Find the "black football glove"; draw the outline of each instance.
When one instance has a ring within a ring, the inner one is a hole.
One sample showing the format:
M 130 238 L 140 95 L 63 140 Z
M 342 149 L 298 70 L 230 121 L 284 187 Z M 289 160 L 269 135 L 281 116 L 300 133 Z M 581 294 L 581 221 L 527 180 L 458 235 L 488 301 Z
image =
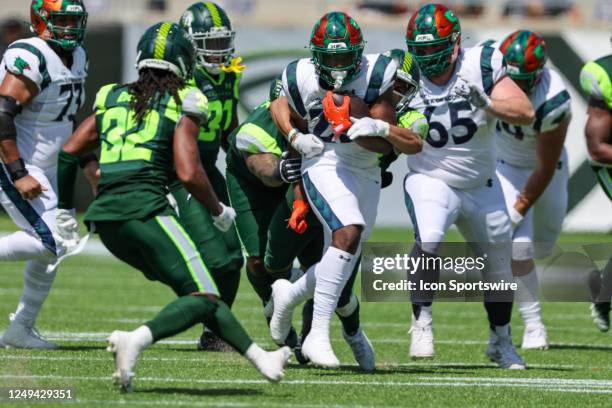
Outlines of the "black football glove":
M 291 158 L 289 156 L 289 151 L 284 151 L 279 162 L 277 171 L 280 178 L 284 183 L 290 184 L 301 180 L 302 176 L 301 172 L 301 168 L 302 160 L 300 156 Z

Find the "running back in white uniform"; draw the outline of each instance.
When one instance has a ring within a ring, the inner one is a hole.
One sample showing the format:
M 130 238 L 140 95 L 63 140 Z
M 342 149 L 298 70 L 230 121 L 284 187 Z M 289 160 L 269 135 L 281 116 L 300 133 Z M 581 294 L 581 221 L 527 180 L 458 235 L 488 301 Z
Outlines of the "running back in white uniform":
M 484 186 L 494 173 L 495 163 L 492 132 L 493 120 L 485 111 L 474 107 L 463 97 L 456 94 L 453 89 L 460 77 L 477 85 L 489 95 L 495 83 L 505 76 L 506 70 L 502 54 L 497 49 L 487 46 L 481 46 L 461 50 L 457 60 L 455 71 L 450 81 L 441 87 L 422 76 L 418 93 L 410 103 L 410 107 L 423 113 L 429 119 L 429 132 L 421 152 L 417 154 L 407 156 L 408 166 L 413 171 L 439 179 L 452 187 L 466 189 Z
M 310 59 L 306 58 L 295 61 L 288 65 L 283 74 L 283 91 L 294 111 L 308 123 L 308 131 L 325 141 L 325 148 L 322 154 L 309 159 L 303 159 L 304 186 L 315 211 L 326 228 L 326 243 L 328 243 L 332 232 L 346 225 L 360 225 L 365 227 L 361 240 L 366 240 L 375 221 L 380 189 L 380 169 L 378 165 L 378 154 L 365 149 L 353 142 L 344 134 L 335 143 L 332 130 L 323 113 L 322 101 L 327 91 L 320 86 L 315 66 Z M 356 78 L 341 87 L 337 92 L 356 96 L 363 99 L 367 104 L 372 104 L 393 85 L 397 65 L 391 58 L 378 54 L 370 54 L 362 56 L 361 69 Z
M 541 79 L 529 96 L 537 115 L 533 124 L 526 126 L 511 125 L 498 120 L 496 124 L 496 134 L 498 161 L 497 173 L 503 188 L 507 208 L 513 207 L 518 197 L 538 163 L 537 153 L 538 135 L 556 129 L 562 121 L 571 120 L 571 101 L 564 82 L 558 73 L 545 66 Z M 568 195 L 567 186 L 569 176 L 567 154 L 564 148 L 558 166 L 550 183 L 513 233 L 513 242 L 522 243 L 513 247 L 513 259 L 520 260 L 545 257 L 551 254 L 561 231 L 563 221 L 566 212 Z M 534 249 L 532 242 L 537 243 Z
M 17 133 L 17 146 L 29 172 L 47 190 L 34 200 L 24 200 L 14 186 L 4 166 L 0 166 L 0 202 L 13 220 L 23 230 L 14 234 L 0 238 L 0 260 L 26 260 L 37 259 L 43 262 L 54 262 L 55 257 L 61 253 L 53 234 L 55 226 L 55 211 L 57 207 L 56 184 L 56 169 L 59 151 L 73 130 L 75 114 L 84 102 L 84 85 L 88 67 L 87 57 L 83 48 L 79 46 L 72 52 L 73 62 L 70 69 L 65 66 L 59 57 L 44 40 L 34 37 L 12 43 L 4 54 L 0 68 L 0 81 L 4 80 L 7 72 L 17 75 L 22 75 L 34 82 L 40 91 L 22 110 L 15 118 Z

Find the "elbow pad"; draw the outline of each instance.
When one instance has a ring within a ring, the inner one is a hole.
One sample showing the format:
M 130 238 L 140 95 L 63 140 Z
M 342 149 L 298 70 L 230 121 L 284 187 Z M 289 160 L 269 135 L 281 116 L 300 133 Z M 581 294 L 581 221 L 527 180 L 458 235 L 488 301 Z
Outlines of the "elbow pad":
M 0 140 L 12 139 L 15 140 L 17 135 L 16 127 L 14 121 L 15 117 L 20 113 L 22 108 L 17 100 L 10 96 L 0 95 Z

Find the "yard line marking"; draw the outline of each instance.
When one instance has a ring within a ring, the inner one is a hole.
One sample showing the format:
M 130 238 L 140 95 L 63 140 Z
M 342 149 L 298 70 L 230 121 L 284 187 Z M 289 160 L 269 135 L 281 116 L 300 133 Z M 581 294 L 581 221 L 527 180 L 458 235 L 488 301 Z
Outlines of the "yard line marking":
M 253 403 L 247 402 L 238 402 L 224 401 L 216 398 L 213 402 L 206 402 L 200 401 L 196 402 L 169 400 L 151 400 L 147 401 L 125 400 L 124 399 L 115 401 L 111 400 L 98 400 L 78 399 L 72 403 L 102 404 L 129 405 L 182 406 L 209 407 L 261 407 L 262 401 Z M 344 408 L 350 405 L 308 404 L 296 404 L 292 402 L 290 405 L 291 407 L 306 408 Z M 287 407 L 287 403 L 281 403 L 265 402 L 265 406 L 270 407 Z M 369 408 L 372 406 L 352 405 L 351 403 L 350 407 L 355 408 Z M 377 405 L 377 408 L 396 408 L 400 406 L 385 406 Z
M 537 389 L 547 391 L 567 392 L 572 393 L 612 394 L 612 381 L 600 380 L 581 380 L 546 378 L 521 378 L 461 377 L 447 376 L 449 377 L 427 377 L 411 381 L 358 381 L 342 380 L 338 381 L 326 380 L 286 380 L 281 384 L 292 385 L 325 385 L 358 386 L 410 386 L 455 387 L 497 387 Z M 270 384 L 267 380 L 240 379 L 227 380 L 203 379 L 189 379 L 146 377 L 137 377 L 136 381 L 145 382 L 201 384 L 249 384 L 253 385 Z M 47 375 L 0 375 L 4 379 L 56 379 L 76 381 L 110 381 L 110 377 L 65 376 Z
M 497 368 L 498 366 L 494 363 L 451 362 L 437 363 L 432 362 L 412 363 L 390 363 L 382 362 L 377 365 L 379 371 L 384 371 L 390 368 L 411 367 L 444 368 L 463 367 L 486 368 Z M 4 355 L 0 354 L 2 359 L 9 360 L 21 360 L 62 361 L 74 361 L 75 359 L 91 361 L 97 361 L 108 362 L 110 357 L 97 357 L 86 355 L 76 357 L 64 356 L 32 355 Z M 608 371 L 612 370 L 612 366 L 591 366 L 558 364 L 528 364 L 528 368 L 582 370 L 589 370 L 594 369 Z M 196 358 L 190 357 L 160 357 L 143 355 L 138 359 L 141 361 L 183 362 L 201 362 L 199 363 L 211 362 L 209 357 Z M 357 363 L 349 364 L 342 364 L 343 367 L 358 367 Z
M 84 332 L 42 331 L 43 336 L 54 341 L 105 341 L 111 332 Z M 605 350 L 612 349 L 612 344 L 594 343 L 572 343 L 554 342 L 549 344 L 552 347 L 560 347 L 595 348 Z M 471 339 L 465 340 L 434 340 L 438 344 L 461 345 L 487 345 L 487 340 L 475 340 Z M 399 337 L 401 338 L 370 339 L 372 343 L 387 344 L 403 344 L 409 341 L 409 337 Z M 182 339 L 169 339 L 158 342 L 159 344 L 176 345 L 182 345 L 195 344 L 198 340 Z M 262 338 L 256 338 L 253 340 L 263 342 L 271 340 L 266 337 Z

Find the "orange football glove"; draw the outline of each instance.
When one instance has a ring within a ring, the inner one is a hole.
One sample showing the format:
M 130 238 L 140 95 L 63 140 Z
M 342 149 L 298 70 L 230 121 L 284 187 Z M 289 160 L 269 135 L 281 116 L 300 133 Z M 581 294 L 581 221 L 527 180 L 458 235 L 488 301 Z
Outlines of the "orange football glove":
M 293 203 L 293 210 L 288 222 L 289 227 L 299 234 L 303 234 L 307 230 L 308 226 L 306 220 L 305 221 L 306 216 L 310 210 L 309 206 L 307 202 L 303 200 L 295 200 Z
M 334 100 L 334 95 L 332 91 L 327 91 L 326 96 L 322 102 L 324 116 L 331 126 L 334 133 L 337 137 L 344 133 L 351 127 L 352 123 L 349 112 L 350 102 L 350 97 L 346 95 L 342 96 L 343 100 L 342 105 L 337 106 Z

